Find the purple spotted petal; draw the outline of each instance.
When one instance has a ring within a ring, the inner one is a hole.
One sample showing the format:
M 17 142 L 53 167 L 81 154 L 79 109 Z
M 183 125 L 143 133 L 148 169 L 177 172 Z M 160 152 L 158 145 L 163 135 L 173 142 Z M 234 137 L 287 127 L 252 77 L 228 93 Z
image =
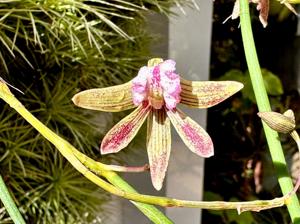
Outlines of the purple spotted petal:
M 102 154 L 115 153 L 126 147 L 131 141 L 133 139 L 144 122 L 148 114 L 150 109 L 149 105 L 144 103 L 137 108 L 130 114 L 124 118 L 111 129 L 106 135 L 103 139 L 101 145 L 100 150 Z
M 147 149 L 150 167 L 151 178 L 153 185 L 156 190 L 161 190 L 163 182 L 166 172 L 168 164 L 171 148 L 171 137 L 170 120 L 166 115 L 165 108 L 158 110 L 154 109 L 150 112 L 148 120 L 147 145 Z
M 209 157 L 213 155 L 214 154 L 213 143 L 210 137 L 206 131 L 198 124 L 189 117 L 184 114 L 183 112 L 178 109 L 173 109 L 175 110 L 169 110 L 168 109 L 167 114 L 175 128 L 178 133 L 188 148 L 193 152 L 200 156 L 205 157 Z
M 180 103 L 181 103 L 190 107 L 202 108 L 206 108 L 211 107 L 223 101 L 231 96 L 243 88 L 243 84 L 235 81 L 191 81 L 181 78 L 181 86 L 182 90 L 180 94 L 181 99 Z

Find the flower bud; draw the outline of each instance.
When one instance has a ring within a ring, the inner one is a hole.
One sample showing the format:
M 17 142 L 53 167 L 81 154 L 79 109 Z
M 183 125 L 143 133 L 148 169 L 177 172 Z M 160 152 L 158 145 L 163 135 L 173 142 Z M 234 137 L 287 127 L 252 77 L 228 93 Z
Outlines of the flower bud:
M 292 132 L 295 128 L 296 126 L 295 121 L 294 114 L 292 110 L 289 110 L 282 114 L 275 112 L 259 112 L 258 115 L 269 127 L 278 132 L 283 133 L 288 133 Z

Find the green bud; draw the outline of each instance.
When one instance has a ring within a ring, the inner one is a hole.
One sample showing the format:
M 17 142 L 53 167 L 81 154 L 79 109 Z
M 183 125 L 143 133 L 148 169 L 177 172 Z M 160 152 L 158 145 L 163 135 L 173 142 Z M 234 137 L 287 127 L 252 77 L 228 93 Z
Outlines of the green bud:
M 288 133 L 292 132 L 295 128 L 296 127 L 294 114 L 292 110 L 289 110 L 282 114 L 275 112 L 259 112 L 258 115 L 269 127 L 278 132 L 283 133 Z

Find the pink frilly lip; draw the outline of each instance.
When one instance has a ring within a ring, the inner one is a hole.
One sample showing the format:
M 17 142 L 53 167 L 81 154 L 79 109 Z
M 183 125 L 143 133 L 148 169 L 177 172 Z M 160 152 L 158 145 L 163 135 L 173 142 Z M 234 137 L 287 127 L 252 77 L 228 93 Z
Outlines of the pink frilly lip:
M 161 96 L 164 104 L 168 110 L 173 110 L 180 101 L 180 91 L 181 93 L 180 79 L 179 75 L 175 73 L 175 67 L 176 63 L 172 60 L 167 60 L 153 67 L 147 67 L 145 66 L 140 69 L 137 76 L 132 80 L 132 90 L 133 102 L 136 106 L 140 104 L 144 101 L 149 99 L 147 98 L 154 92 Z

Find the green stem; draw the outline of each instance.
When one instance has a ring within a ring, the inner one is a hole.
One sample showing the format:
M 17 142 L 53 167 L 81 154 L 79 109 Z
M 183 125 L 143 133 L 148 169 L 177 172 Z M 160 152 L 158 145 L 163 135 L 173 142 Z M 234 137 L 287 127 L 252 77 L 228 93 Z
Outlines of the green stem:
M 281 206 L 289 202 L 290 195 L 296 190 L 296 188 L 288 194 L 282 197 L 269 200 L 261 200 L 242 202 L 211 201 L 190 201 L 164 197 L 144 195 L 142 194 L 137 194 L 136 191 L 131 191 L 130 189 L 131 187 L 125 182 L 129 186 L 127 186 L 126 192 L 133 194 L 129 195 L 129 194 L 122 196 L 126 198 L 137 201 L 164 206 L 164 207 L 169 206 L 168 207 L 172 206 L 183 207 L 198 208 L 216 210 L 235 209 L 239 212 L 250 211 L 258 211 L 272 208 Z M 88 168 L 97 174 L 104 177 L 112 183 L 115 184 L 119 182 L 124 182 L 115 172 L 108 170 L 103 169 L 103 164 L 95 161 L 77 150 L 73 149 L 74 155 Z
M 25 224 L 25 222 L 11 196 L 6 186 L 2 177 L 1 175 L 0 178 L 0 198 L 10 216 L 14 222 L 16 224 Z
M 129 193 L 139 194 L 138 193 L 131 185 L 130 185 L 114 172 L 110 170 L 109 171 L 109 166 L 99 162 L 97 162 L 88 157 L 74 148 L 73 151 L 74 155 L 86 166 L 91 170 L 93 170 L 95 173 L 104 177 L 112 184 Z M 154 222 L 155 223 L 160 223 L 169 224 L 174 223 L 165 216 L 157 209 L 151 205 L 135 201 L 131 201 L 134 205 L 144 213 L 147 214 L 148 218 Z
M 154 210 L 153 211 L 153 206 L 148 204 L 143 203 L 134 201 L 131 201 L 134 205 L 144 213 L 147 214 L 148 218 L 154 222 L 155 223 L 160 223 L 169 224 L 173 223 L 170 219 L 163 215 L 158 209 Z M 105 176 L 108 180 L 111 183 L 116 186 L 118 186 L 123 190 L 130 193 L 137 193 L 137 191 L 119 176 L 117 174 L 110 172 L 108 172 Z
M 271 111 L 271 109 L 269 101 L 262 76 L 260 67 L 256 51 L 251 24 L 249 9 L 249 0 L 240 0 L 240 16 L 242 36 L 244 47 L 245 54 L 247 62 L 251 80 L 255 95 L 259 111 L 263 112 L 266 111 Z M 266 137 L 270 152 L 276 171 L 278 175 L 278 180 L 283 194 L 290 192 L 293 188 L 292 178 L 291 180 L 287 167 L 281 144 L 280 143 L 278 133 L 270 128 L 263 122 L 263 127 Z M 292 194 L 290 202 L 287 205 L 289 213 L 293 222 L 299 224 L 300 222 L 300 206 L 296 195 Z

